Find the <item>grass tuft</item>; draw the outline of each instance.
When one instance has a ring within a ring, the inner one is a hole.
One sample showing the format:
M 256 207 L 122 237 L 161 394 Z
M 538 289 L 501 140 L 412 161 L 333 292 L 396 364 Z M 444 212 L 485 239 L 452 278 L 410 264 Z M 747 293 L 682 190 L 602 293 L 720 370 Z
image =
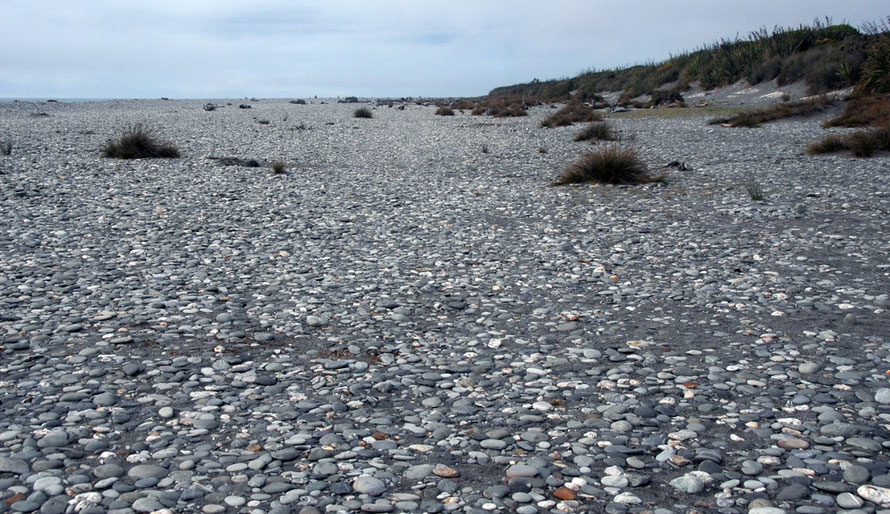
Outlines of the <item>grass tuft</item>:
M 732 116 L 715 118 L 709 121 L 711 125 L 718 124 L 727 125 L 731 127 L 747 127 L 752 128 L 759 127 L 761 123 L 773 121 L 784 118 L 809 115 L 823 111 L 833 104 L 834 100 L 823 96 L 818 98 L 778 104 L 760 108 L 745 110 Z
M 835 134 L 831 134 L 818 141 L 811 143 L 807 146 L 807 153 L 812 154 L 821 154 L 838 152 L 846 149 L 846 145 L 842 136 Z
M 607 184 L 634 184 L 664 181 L 664 175 L 653 177 L 649 176 L 646 168 L 640 159 L 637 150 L 631 147 L 624 147 L 615 145 L 596 152 L 587 151 L 576 161 L 570 164 L 559 178 L 551 185 L 559 185 L 592 182 Z
M 751 201 L 762 201 L 766 198 L 763 190 L 760 184 L 754 181 L 749 181 L 743 184 L 750 197 Z
M 847 103 L 843 112 L 838 116 L 826 122 L 823 126 L 830 127 L 856 127 L 890 125 L 890 95 L 885 94 L 872 97 L 860 98 L 854 98 Z
M 0 151 L 3 155 L 7 156 L 11 155 L 13 146 L 12 141 L 8 140 L 1 143 L 0 144 Z
M 367 108 L 359 108 L 354 111 L 353 116 L 355 118 L 364 118 L 368 119 L 373 118 L 372 111 Z
M 593 107 L 585 105 L 581 102 L 572 101 L 542 121 L 540 126 L 547 128 L 569 126 L 577 122 L 586 122 L 601 121 L 602 117 L 594 111 Z
M 180 158 L 180 151 L 170 143 L 160 142 L 156 139 L 152 130 L 139 122 L 131 127 L 127 128 L 117 141 L 108 141 L 102 150 L 103 157 L 123 159 L 156 158 Z
M 445 116 L 454 116 L 455 114 L 454 110 L 452 108 L 445 106 L 440 106 L 435 113 L 436 115 Z
M 274 161 L 271 166 L 272 172 L 275 174 L 284 174 L 287 170 L 287 166 L 285 162 L 281 161 Z
M 608 124 L 604 122 L 590 124 L 574 136 L 573 140 L 577 142 L 584 141 L 612 141 L 616 139 L 614 132 Z
M 857 157 L 869 157 L 877 151 L 890 151 L 890 126 L 882 126 L 877 128 L 857 131 L 841 136 L 834 134 L 829 135 L 818 141 L 814 142 L 807 146 L 807 153 L 814 154 L 832 153 L 847 150 Z

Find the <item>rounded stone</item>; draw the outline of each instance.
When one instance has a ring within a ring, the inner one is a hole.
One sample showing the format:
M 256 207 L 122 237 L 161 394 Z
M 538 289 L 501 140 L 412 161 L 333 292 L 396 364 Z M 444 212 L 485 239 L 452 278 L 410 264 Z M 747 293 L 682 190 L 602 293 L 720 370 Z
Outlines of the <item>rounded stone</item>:
M 386 491 L 386 487 L 385 483 L 376 477 L 366 476 L 360 476 L 353 481 L 352 487 L 356 492 L 373 496 L 378 496 L 382 494 Z
M 127 475 L 132 478 L 138 479 L 151 478 L 158 478 L 158 479 L 166 477 L 168 473 L 167 469 L 161 466 L 150 464 L 141 464 L 133 467 L 127 472 Z
M 704 483 L 697 477 L 690 475 L 684 475 L 674 479 L 669 482 L 670 485 L 679 491 L 689 494 L 695 494 L 704 490 Z
M 876 402 L 883 404 L 890 404 L 890 388 L 879 388 L 875 393 L 874 398 Z
M 163 504 L 154 498 L 148 497 L 140 498 L 133 502 L 132 509 L 137 512 L 153 512 L 164 508 Z
M 537 476 L 539 472 L 537 468 L 524 464 L 516 464 L 509 467 L 506 471 L 506 475 L 508 478 L 523 477 L 532 477 Z
M 845 509 L 856 509 L 863 506 L 864 502 L 862 498 L 853 494 L 848 492 L 844 492 L 836 496 L 836 501 L 839 506 Z

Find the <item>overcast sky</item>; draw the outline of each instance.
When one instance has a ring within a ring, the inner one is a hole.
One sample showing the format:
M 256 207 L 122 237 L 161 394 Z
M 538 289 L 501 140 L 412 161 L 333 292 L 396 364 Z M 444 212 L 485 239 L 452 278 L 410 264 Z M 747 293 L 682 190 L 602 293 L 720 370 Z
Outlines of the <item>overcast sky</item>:
M 760 27 L 797 26 L 826 16 L 858 26 L 864 22 L 888 19 L 890 5 L 883 0 L 683 0 L 462 0 L 440 1 L 410 0 L 316 0 L 0 0 L 0 97 L 39 98 L 206 98 L 344 96 L 479 96 L 498 86 L 576 75 L 581 70 L 660 60 L 723 37 L 743 36 Z

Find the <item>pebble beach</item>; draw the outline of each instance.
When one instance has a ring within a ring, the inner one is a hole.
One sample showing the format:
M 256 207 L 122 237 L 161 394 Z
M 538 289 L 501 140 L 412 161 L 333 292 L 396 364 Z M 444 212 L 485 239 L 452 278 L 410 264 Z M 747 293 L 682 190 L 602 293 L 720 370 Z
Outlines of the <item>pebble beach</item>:
M 540 128 L 551 106 L 532 107 L 527 117 L 435 116 L 436 106 L 348 104 L 260 99 L 0 103 L 0 140 L 13 142 L 11 155 L 0 155 L 0 511 L 53 513 L 230 512 L 261 514 L 341 512 L 694 513 L 890 513 L 890 156 L 805 155 L 806 145 L 828 133 L 817 118 L 783 120 L 752 129 L 711 126 L 704 114 L 609 117 L 609 123 L 663 182 L 633 186 L 548 186 L 566 166 L 594 144 L 571 141 L 580 127 Z M 103 159 L 101 146 L 135 123 L 143 123 L 183 153 L 179 159 Z M 352 118 L 361 105 L 372 109 L 372 119 Z M 750 188 L 763 190 L 764 201 L 752 201 Z M 275 160 L 286 163 L 286 173 L 271 172 Z

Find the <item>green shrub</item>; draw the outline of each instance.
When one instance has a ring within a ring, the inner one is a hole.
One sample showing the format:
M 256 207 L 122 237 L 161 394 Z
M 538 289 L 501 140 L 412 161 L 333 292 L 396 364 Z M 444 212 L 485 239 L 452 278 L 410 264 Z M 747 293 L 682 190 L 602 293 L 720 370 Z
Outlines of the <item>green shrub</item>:
M 634 184 L 659 181 L 663 180 L 665 176 L 650 177 L 636 150 L 631 147 L 612 146 L 596 152 L 587 151 L 576 161 L 570 164 L 553 185 L 593 182 L 608 184 Z
M 111 158 L 126 159 L 151 158 L 180 158 L 180 152 L 176 147 L 169 143 L 157 141 L 152 131 L 140 122 L 131 127 L 127 128 L 117 141 L 108 141 L 102 150 L 103 156 Z
M 355 118 L 364 118 L 369 119 L 374 117 L 370 109 L 366 108 L 359 108 L 354 111 L 353 116 Z
M 886 93 L 890 92 L 890 35 L 885 33 L 880 35 L 868 51 L 868 55 L 862 67 L 861 78 L 854 91 L 858 95 L 866 95 Z
M 449 107 L 445 106 L 440 106 L 435 113 L 436 115 L 445 116 L 453 116 L 455 113 L 453 109 Z
M 272 172 L 275 174 L 282 174 L 286 172 L 287 166 L 285 162 L 281 161 L 274 161 L 271 166 Z
M 611 127 L 606 122 L 602 122 L 598 123 L 591 123 L 577 134 L 575 135 L 573 140 L 577 142 L 584 141 L 611 141 L 615 140 L 615 136 Z

